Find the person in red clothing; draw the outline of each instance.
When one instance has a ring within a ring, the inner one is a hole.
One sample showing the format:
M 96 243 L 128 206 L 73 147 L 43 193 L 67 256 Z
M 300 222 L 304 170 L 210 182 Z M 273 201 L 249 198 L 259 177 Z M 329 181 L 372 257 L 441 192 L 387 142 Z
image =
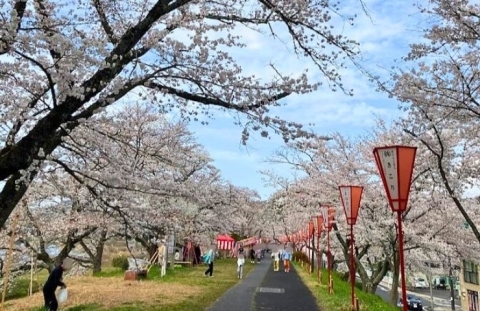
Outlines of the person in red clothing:
M 45 310 L 50 311 L 58 311 L 58 302 L 56 298 L 55 292 L 58 286 L 62 288 L 66 288 L 66 284 L 62 280 L 63 276 L 63 272 L 71 267 L 72 259 L 66 258 L 61 265 L 56 266 L 51 272 L 48 278 L 43 287 L 43 293 L 45 305 Z

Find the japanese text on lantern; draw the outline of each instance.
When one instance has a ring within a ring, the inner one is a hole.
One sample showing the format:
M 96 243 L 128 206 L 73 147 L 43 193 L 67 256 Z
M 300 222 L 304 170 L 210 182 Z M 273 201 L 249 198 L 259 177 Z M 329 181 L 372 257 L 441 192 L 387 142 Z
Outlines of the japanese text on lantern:
M 321 210 L 322 218 L 323 216 L 325 226 L 327 227 L 329 226 L 328 217 L 328 209 L 327 207 L 323 207 Z
M 387 149 L 383 149 L 380 153 L 380 159 L 382 163 L 383 174 L 384 174 L 386 186 L 388 190 L 389 195 L 392 200 L 395 200 L 399 198 L 398 184 L 397 159 L 397 152 L 396 148 L 389 148 Z
M 341 187 L 341 194 L 347 218 L 350 218 L 351 216 L 351 191 L 350 187 Z

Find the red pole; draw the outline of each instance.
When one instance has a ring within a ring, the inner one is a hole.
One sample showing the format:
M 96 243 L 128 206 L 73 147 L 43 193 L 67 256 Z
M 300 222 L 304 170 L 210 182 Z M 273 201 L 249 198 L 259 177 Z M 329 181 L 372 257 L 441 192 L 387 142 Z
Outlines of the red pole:
M 330 230 L 327 230 L 327 253 L 328 277 L 328 286 L 330 295 L 332 293 L 331 284 L 331 264 L 330 243 L 330 239 L 329 234 Z
M 354 249 L 354 240 L 353 229 L 353 225 L 354 224 L 350 225 L 350 264 L 351 284 L 352 288 L 351 289 L 351 296 L 352 310 L 355 310 L 355 270 Z
M 406 289 L 405 272 L 404 255 L 403 238 L 402 219 L 401 215 L 401 211 L 397 212 L 398 225 L 398 229 L 399 231 L 398 236 L 400 264 L 401 277 L 402 295 L 402 299 L 403 311 L 408 311 L 407 306 L 408 308 L 407 302 Z
M 317 235 L 317 248 L 316 252 L 317 256 L 317 279 L 318 283 L 321 283 L 321 278 L 320 280 L 321 274 L 321 266 L 320 255 L 321 257 L 320 250 L 320 236 Z

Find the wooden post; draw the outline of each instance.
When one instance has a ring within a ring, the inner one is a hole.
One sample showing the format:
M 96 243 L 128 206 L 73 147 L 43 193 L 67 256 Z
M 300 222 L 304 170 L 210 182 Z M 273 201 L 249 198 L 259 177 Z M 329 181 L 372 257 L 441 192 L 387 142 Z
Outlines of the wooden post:
M 33 279 L 34 263 L 34 257 L 32 253 L 31 260 L 31 265 L 30 282 L 29 291 L 29 295 L 32 296 L 33 292 Z
M 4 280 L 2 296 L 1 308 L 3 311 L 3 306 L 5 299 L 7 288 L 10 272 L 10 268 L 12 253 L 13 246 L 15 241 L 15 232 L 17 225 L 19 217 L 18 213 L 14 215 L 14 216 L 12 227 L 11 235 L 9 243 L 9 249 L 7 255 L 5 269 L 6 269 L 5 274 L 3 280 Z
M 37 256 L 35 253 L 34 260 L 34 271 L 35 279 L 37 287 L 39 287 L 40 283 L 38 278 L 37 267 Z

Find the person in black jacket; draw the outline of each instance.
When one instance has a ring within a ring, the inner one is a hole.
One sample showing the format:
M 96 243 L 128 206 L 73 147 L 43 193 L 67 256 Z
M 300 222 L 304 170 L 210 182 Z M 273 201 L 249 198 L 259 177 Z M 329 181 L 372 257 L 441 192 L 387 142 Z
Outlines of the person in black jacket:
M 43 287 L 43 291 L 45 306 L 45 310 L 52 311 L 58 311 L 58 302 L 56 298 L 55 292 L 57 287 L 66 288 L 66 284 L 62 281 L 63 273 L 67 269 L 71 262 L 65 262 L 68 260 L 64 260 L 62 264 L 55 267 L 51 272 L 48 278 Z

